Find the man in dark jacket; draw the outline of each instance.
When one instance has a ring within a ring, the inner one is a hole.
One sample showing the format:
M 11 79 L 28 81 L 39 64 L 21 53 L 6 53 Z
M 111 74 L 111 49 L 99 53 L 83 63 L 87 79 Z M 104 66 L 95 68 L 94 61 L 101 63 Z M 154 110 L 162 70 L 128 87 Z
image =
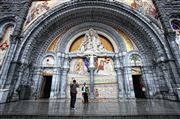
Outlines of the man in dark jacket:
M 79 84 L 75 82 L 77 81 L 73 78 L 73 82 L 74 83 L 70 84 L 70 94 L 71 98 L 70 107 L 72 110 L 77 109 L 75 107 L 76 97 L 77 93 L 77 89 L 75 88 L 79 87 Z
M 22 85 L 20 84 L 16 90 L 16 92 L 18 93 L 19 101 L 21 99 L 20 95 L 21 93 Z

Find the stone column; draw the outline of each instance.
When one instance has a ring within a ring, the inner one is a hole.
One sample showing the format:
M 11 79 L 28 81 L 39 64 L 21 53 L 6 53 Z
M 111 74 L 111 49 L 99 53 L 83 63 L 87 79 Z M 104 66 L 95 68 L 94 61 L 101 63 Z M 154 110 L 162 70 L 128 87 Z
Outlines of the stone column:
M 158 76 L 156 71 L 156 67 L 153 66 L 152 69 L 152 73 L 154 81 L 155 87 L 154 85 L 155 90 L 155 94 L 159 94 L 157 93 L 161 90 L 159 90 L 159 85 L 158 80 L 159 82 L 159 76 Z
M 151 81 L 152 75 L 150 75 L 149 71 L 150 73 L 150 68 L 149 70 L 148 66 L 144 66 L 142 67 L 141 67 L 143 79 L 145 87 L 145 93 L 147 98 L 151 98 L 152 96 L 152 85 L 153 85 L 155 84 L 151 84 Z
M 18 95 L 15 94 L 17 94 L 16 89 L 17 89 L 20 84 L 21 86 L 21 81 L 23 76 L 24 70 L 26 66 L 26 64 L 21 64 L 21 65 L 18 70 L 18 77 L 17 81 L 14 86 L 14 93 L 15 95 L 13 97 Z M 16 98 L 17 98 L 18 97 L 16 97 Z
M 57 87 L 58 83 L 58 69 L 56 68 L 53 69 L 53 74 L 51 88 L 50 97 L 51 99 L 59 97 L 58 96 L 58 91 Z
M 180 77 L 180 72 L 178 72 L 178 70 L 174 61 L 170 60 L 172 61 L 168 61 L 169 67 L 170 65 L 169 72 L 171 69 L 172 72 L 171 77 L 172 75 L 173 88 L 177 88 L 180 87 L 180 79 L 179 81 Z
M 13 100 L 19 99 L 18 98 L 17 91 L 16 90 L 18 86 L 19 86 L 22 79 L 23 73 L 26 66 L 24 65 L 26 64 L 22 65 L 17 64 L 16 67 L 17 71 L 16 69 L 16 73 L 17 74 L 13 75 L 12 81 L 10 80 L 9 79 L 7 83 L 6 81 L 6 84 L 10 90 L 9 91 L 8 97 L 8 101 Z
M 167 87 L 168 85 L 169 91 L 170 92 L 171 92 L 172 94 L 173 90 L 170 80 L 171 78 L 169 72 L 167 68 L 166 63 L 161 63 L 160 66 L 163 73 L 164 79 L 166 83 Z
M 124 101 L 125 96 L 124 89 L 123 83 L 124 85 L 123 81 L 124 83 L 124 79 L 122 74 L 122 70 L 120 69 L 122 69 L 119 59 L 119 57 L 116 53 L 115 58 L 115 69 L 117 78 L 118 86 L 118 97 L 121 101 L 122 98 Z
M 90 99 L 94 99 L 95 98 L 94 91 L 94 73 L 95 67 L 94 62 L 95 64 L 94 59 L 95 57 L 97 57 L 92 54 L 90 54 L 89 59 L 90 65 L 89 63 L 90 77 Z
M 132 75 L 131 66 L 125 66 L 124 70 L 125 80 L 125 87 L 127 95 L 127 98 L 135 98 L 135 96 L 133 84 Z
M 57 98 L 60 98 L 60 92 L 61 88 L 60 90 L 61 86 L 61 68 L 59 66 L 57 69 L 57 73 L 56 71 L 57 75 L 56 73 L 57 77 L 56 75 L 57 81 L 56 87 L 57 93 Z
M 66 98 L 67 82 L 67 76 L 69 69 L 69 62 L 68 55 L 65 55 L 64 59 L 64 63 L 62 69 L 61 82 L 61 98 Z
M 89 67 L 90 73 L 90 99 L 94 99 L 95 98 L 94 91 L 94 67 Z
M 35 99 L 39 98 L 40 94 L 41 85 L 42 77 L 42 69 L 37 67 L 36 68 L 34 71 L 34 75 L 33 78 L 34 82 L 33 89 L 33 95 Z
M 57 77 L 58 81 L 56 86 L 58 87 L 56 87 L 57 91 L 58 95 L 57 93 L 57 98 L 60 98 L 61 97 L 60 92 L 61 94 L 60 90 L 61 92 L 61 70 L 62 64 L 61 66 L 62 62 L 62 57 L 61 59 L 62 55 L 59 51 L 57 54 L 57 59 L 56 63 L 57 69 Z

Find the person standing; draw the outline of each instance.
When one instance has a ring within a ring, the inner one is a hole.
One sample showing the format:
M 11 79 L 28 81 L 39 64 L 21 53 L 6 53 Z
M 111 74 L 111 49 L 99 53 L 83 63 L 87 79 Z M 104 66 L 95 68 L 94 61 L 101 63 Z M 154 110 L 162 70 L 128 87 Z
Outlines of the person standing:
M 21 94 L 22 85 L 20 84 L 16 90 L 17 94 L 18 92 L 19 101 L 21 98 L 20 94 Z
M 89 90 L 86 84 L 85 82 L 82 88 L 82 94 L 84 99 L 84 103 L 88 103 L 88 96 Z
M 79 87 L 79 84 L 75 82 L 77 81 L 73 78 L 71 79 L 73 79 L 73 83 L 71 84 L 70 85 L 70 94 L 71 98 L 70 107 L 72 110 L 77 109 L 75 107 L 76 97 L 77 93 L 77 89 L 75 88 Z

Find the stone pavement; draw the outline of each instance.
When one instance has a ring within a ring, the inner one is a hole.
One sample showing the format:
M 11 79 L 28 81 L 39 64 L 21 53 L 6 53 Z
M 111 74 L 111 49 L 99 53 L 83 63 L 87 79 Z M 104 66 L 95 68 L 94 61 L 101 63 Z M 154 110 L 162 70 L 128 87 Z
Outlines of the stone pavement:
M 47 116 L 126 116 L 151 115 L 176 115 L 176 117 L 180 118 L 180 103 L 178 102 L 169 101 L 165 100 L 132 100 L 121 102 L 123 101 L 120 102 L 116 100 L 107 100 L 91 102 L 88 104 L 83 104 L 81 100 L 77 100 L 76 105 L 77 110 L 70 110 L 69 104 L 70 104 L 69 100 L 64 101 L 62 100 L 23 100 L 4 104 L 0 104 L 0 114 L 1 116 L 6 115 L 33 115 L 38 116 L 36 115 Z

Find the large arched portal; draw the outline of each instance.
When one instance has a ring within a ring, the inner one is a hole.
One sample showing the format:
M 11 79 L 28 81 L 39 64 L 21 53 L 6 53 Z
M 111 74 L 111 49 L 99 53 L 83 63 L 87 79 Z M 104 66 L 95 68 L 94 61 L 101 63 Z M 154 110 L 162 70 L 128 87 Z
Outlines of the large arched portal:
M 135 98 L 134 88 L 132 74 L 132 68 L 130 62 L 130 56 L 134 53 L 141 57 L 141 79 L 144 83 L 145 90 L 144 94 L 146 98 L 157 97 L 161 97 L 160 90 L 161 83 L 173 93 L 171 82 L 168 80 L 174 75 L 169 72 L 165 72 L 165 68 L 171 68 L 170 64 L 164 64 L 163 62 L 171 58 L 169 51 L 166 44 L 161 42 L 164 40 L 158 27 L 152 21 L 135 10 L 125 5 L 116 2 L 90 1 L 86 2 L 82 1 L 75 1 L 60 5 L 49 11 L 41 17 L 37 18 L 24 33 L 24 37 L 18 50 L 15 59 L 21 62 L 23 70 L 16 72 L 20 75 L 18 80 L 25 80 L 28 82 L 33 82 L 32 89 L 33 89 L 32 98 L 34 95 L 39 98 L 42 88 L 44 75 L 51 75 L 50 98 L 68 98 L 69 83 L 70 83 L 72 77 L 76 77 L 79 83 L 87 82 L 90 88 L 90 95 L 95 98 L 98 89 L 99 93 L 99 98 L 117 98 L 121 99 L 128 98 Z M 41 64 L 46 57 L 53 57 L 55 63 L 51 66 Z M 86 43 L 88 40 L 88 36 L 86 36 L 89 31 L 90 39 L 96 39 Z M 158 75 L 162 70 L 165 75 Z M 106 65 L 108 70 L 105 70 L 105 63 Z M 154 62 L 159 65 L 154 66 Z M 27 72 L 23 75 L 22 77 L 23 72 Z M 96 33 L 91 33 L 91 31 Z
M 89 87 L 93 87 L 95 91 L 93 95 L 97 97 L 95 98 L 117 98 L 117 94 L 118 90 L 117 85 L 116 73 L 114 69 L 114 61 L 108 55 L 108 53 L 115 54 L 114 49 L 115 49 L 110 41 L 105 36 L 101 35 L 101 32 L 99 32 L 91 28 L 91 29 L 87 30 L 84 34 L 76 38 L 74 41 L 70 46 L 70 48 L 69 52 L 72 53 L 76 54 L 76 57 L 70 61 L 70 69 L 68 73 L 68 84 L 67 91 L 69 95 L 69 84 L 72 83 L 72 78 L 74 77 L 82 86 L 84 82 L 85 83 L 89 85 Z M 90 58 L 93 57 L 93 64 L 90 64 Z M 92 70 L 93 79 L 92 80 L 90 76 Z M 78 96 L 78 98 L 82 97 L 80 92 Z M 93 56 L 90 56 L 92 52 Z M 93 80 L 93 83 L 90 81 Z M 80 87 L 80 91 L 81 93 L 81 89 Z M 117 50 L 117 45 L 116 48 Z M 69 97 L 68 95 L 66 96 Z

